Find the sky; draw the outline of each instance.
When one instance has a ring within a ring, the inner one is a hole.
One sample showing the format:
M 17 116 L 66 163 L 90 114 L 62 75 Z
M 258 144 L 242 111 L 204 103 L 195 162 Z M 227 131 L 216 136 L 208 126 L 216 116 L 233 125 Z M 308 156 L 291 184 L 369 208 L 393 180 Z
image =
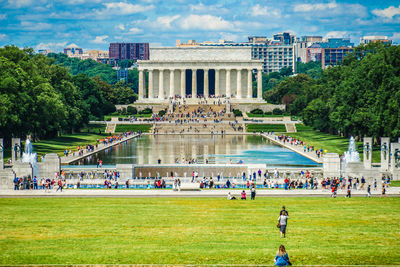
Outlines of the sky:
M 217 41 L 222 39 L 240 42 L 247 41 L 247 36 L 264 36 L 271 37 L 275 33 L 286 31 L 293 32 L 296 36 L 317 35 L 325 37 L 348 37 L 357 45 L 361 36 L 368 35 L 385 35 L 393 39 L 395 43 L 400 43 L 400 2 L 393 0 L 324 1 L 319 0 L 194 0 L 29 0 L 0 0 L 0 46 L 13 44 L 22 47 L 32 47 L 36 49 L 50 49 L 57 53 L 72 42 L 85 49 L 95 49 L 108 50 L 109 42 L 149 42 L 151 46 L 175 46 L 177 38 L 184 42 L 192 38 L 198 42 L 209 41 Z

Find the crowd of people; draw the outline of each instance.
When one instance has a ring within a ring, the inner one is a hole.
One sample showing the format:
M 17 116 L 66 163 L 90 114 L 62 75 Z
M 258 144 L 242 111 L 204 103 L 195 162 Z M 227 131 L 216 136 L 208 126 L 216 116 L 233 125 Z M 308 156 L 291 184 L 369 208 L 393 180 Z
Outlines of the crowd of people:
M 306 152 L 315 152 L 316 155 L 319 159 L 324 152 L 324 149 L 317 149 L 313 146 L 307 145 L 305 141 L 302 141 L 293 137 L 284 135 L 283 134 L 275 137 L 277 138 L 277 139 L 285 144 L 289 144 L 293 146 L 298 146 L 303 147 L 303 151 Z

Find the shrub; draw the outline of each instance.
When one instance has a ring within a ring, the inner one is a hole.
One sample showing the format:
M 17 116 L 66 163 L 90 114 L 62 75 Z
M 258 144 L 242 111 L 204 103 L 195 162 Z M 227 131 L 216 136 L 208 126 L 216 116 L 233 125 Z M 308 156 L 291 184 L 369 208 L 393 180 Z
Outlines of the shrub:
M 139 111 L 139 114 L 152 114 L 152 109 L 148 108 L 145 109 L 141 111 Z
M 281 109 L 277 108 L 275 108 L 272 113 L 275 115 L 282 115 L 283 113 L 283 111 Z
M 250 112 L 250 113 L 255 114 L 264 114 L 264 112 L 260 109 L 255 109 Z
M 270 111 L 263 113 L 266 115 L 272 115 L 274 114 Z
M 242 117 L 243 115 L 241 111 L 239 110 L 234 109 L 233 112 L 236 117 Z
M 166 111 L 164 110 L 160 110 L 158 114 L 160 116 L 164 116 L 166 113 Z
M 129 106 L 127 108 L 127 112 L 129 115 L 133 115 L 137 114 L 137 109 L 135 107 Z

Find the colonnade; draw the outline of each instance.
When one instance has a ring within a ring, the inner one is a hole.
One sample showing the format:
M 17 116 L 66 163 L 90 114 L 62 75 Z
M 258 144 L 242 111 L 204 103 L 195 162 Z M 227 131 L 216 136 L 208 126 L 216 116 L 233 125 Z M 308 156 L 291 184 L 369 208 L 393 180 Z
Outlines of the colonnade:
M 152 69 L 139 69 L 139 99 L 157 99 L 161 100 L 177 96 L 195 98 L 201 96 L 206 98 L 211 97 L 209 82 L 211 70 L 215 72 L 214 94 L 211 95 L 218 97 L 223 96 L 228 98 L 245 99 L 253 99 L 252 78 L 253 69 L 249 68 L 221 68 L 203 69 L 192 68 L 190 69 L 154 68 Z M 262 69 L 257 69 L 257 90 L 256 99 L 262 99 Z M 197 70 L 204 70 L 203 83 L 203 94 L 199 94 Z M 191 86 L 187 86 L 186 79 L 186 74 L 187 70 L 191 71 Z M 146 91 L 146 80 L 145 71 L 148 71 L 148 82 Z M 187 88 L 190 93 L 187 93 Z

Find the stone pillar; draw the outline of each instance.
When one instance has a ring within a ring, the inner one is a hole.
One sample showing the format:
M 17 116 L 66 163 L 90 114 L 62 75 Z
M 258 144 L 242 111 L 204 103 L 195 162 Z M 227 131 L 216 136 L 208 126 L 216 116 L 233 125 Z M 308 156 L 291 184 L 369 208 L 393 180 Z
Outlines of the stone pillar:
M 367 169 L 371 169 L 372 167 L 372 138 L 370 137 L 364 137 L 363 153 L 363 157 L 364 167 Z
M 208 69 L 204 69 L 204 97 L 207 98 L 209 97 L 209 71 Z
M 257 99 L 262 99 L 262 69 L 257 69 Z
M 139 99 L 143 99 L 143 90 L 144 92 L 143 88 L 144 82 L 143 84 L 144 79 L 144 75 L 143 70 L 139 70 L 139 80 L 138 93 L 138 97 Z
M 159 72 L 159 89 L 158 98 L 160 99 L 164 99 L 164 88 L 163 81 L 164 79 L 163 74 L 164 70 L 162 69 L 160 69 Z
M 215 96 L 216 96 L 220 95 L 219 80 L 219 69 L 215 69 Z
M 390 139 L 387 137 L 381 137 L 381 148 L 380 146 L 381 152 L 381 171 L 385 172 L 389 170 L 389 164 L 390 146 Z
M 226 71 L 226 97 L 229 98 L 231 97 L 231 86 L 230 88 L 231 83 L 230 78 L 231 77 L 230 73 L 231 75 L 230 71 L 232 70 L 228 69 Z
M 241 69 L 238 69 L 237 72 L 237 87 L 236 98 L 242 98 L 241 85 Z
M 148 97 L 149 99 L 153 98 L 153 70 L 149 70 L 149 74 L 148 89 Z
M 197 98 L 197 78 L 196 71 L 197 71 L 196 69 L 192 69 L 192 98 Z
M 20 138 L 12 138 L 12 145 L 11 149 L 12 155 L 12 164 L 15 164 L 18 159 L 20 158 L 21 148 L 21 143 Z
M 326 153 L 323 158 L 323 173 L 324 177 L 339 177 L 340 175 L 340 158 L 338 154 L 336 153 Z
M 391 150 L 390 148 L 391 156 L 391 161 L 390 159 L 391 165 L 391 170 L 392 172 L 399 171 L 400 169 L 400 143 L 391 143 Z
M 3 140 L 4 139 L 0 138 L 0 171 L 4 169 L 4 153 Z
M 175 93 L 175 88 L 174 83 L 175 85 L 174 80 L 175 80 L 174 73 L 174 71 L 176 70 L 172 69 L 170 71 L 170 90 L 169 97 L 174 97 Z
M 187 70 L 183 69 L 181 71 L 181 97 L 185 97 L 186 95 L 186 71 Z
M 248 69 L 247 89 L 248 90 L 247 95 L 248 98 L 251 99 L 253 94 L 252 93 L 252 69 Z

